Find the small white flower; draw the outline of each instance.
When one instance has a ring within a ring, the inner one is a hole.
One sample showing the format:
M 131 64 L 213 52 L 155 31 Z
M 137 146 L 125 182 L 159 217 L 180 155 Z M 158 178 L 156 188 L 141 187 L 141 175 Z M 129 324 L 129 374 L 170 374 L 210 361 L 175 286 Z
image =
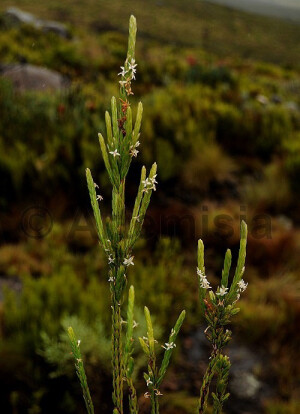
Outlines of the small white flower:
M 133 328 L 136 328 L 139 324 L 135 321 L 133 321 Z
M 113 276 L 110 276 L 108 280 L 110 283 L 113 283 L 115 280 Z
M 140 142 L 138 140 L 135 145 L 135 149 L 136 148 L 140 146 Z
M 197 266 L 197 275 L 199 276 L 200 286 L 201 288 L 205 289 L 209 289 L 211 287 L 210 284 L 207 279 L 206 276 L 203 271 L 201 271 Z
M 128 71 L 129 70 L 124 70 L 126 69 L 122 66 L 119 68 L 121 68 L 121 72 L 117 74 L 120 75 L 123 77 L 125 76 Z
M 153 382 L 149 379 L 151 378 L 147 379 L 146 383 L 147 385 L 148 386 L 153 384 Z
M 158 396 L 162 396 L 163 395 L 159 390 L 155 390 L 155 394 Z
M 126 85 L 127 81 L 119 81 L 120 86 L 123 87 Z
M 157 183 L 156 178 L 157 174 L 156 174 L 151 178 L 149 178 L 149 179 L 151 183 L 151 189 L 154 191 L 156 191 L 156 184 L 158 184 L 158 181 Z
M 150 398 L 150 396 L 149 392 L 145 392 L 147 393 L 144 393 L 144 397 L 146 398 Z
M 110 264 L 114 263 L 114 257 L 111 255 L 109 255 L 108 258 L 108 264 Z
M 211 288 L 210 284 L 206 278 L 204 276 L 204 278 L 200 280 L 200 287 L 204 289 L 209 289 Z
M 157 183 L 156 178 L 157 174 L 156 173 L 153 177 L 149 177 L 142 181 L 143 185 L 144 183 L 144 187 L 143 191 L 145 192 L 149 192 L 147 191 L 150 190 L 156 191 L 156 185 Z
M 247 289 L 248 283 L 244 283 L 246 282 L 242 279 L 238 282 L 238 288 L 241 293 L 245 291 Z
M 132 257 L 126 258 L 124 259 L 123 263 L 125 266 L 134 265 L 133 261 L 134 257 L 135 256 L 130 256 Z
M 129 62 L 129 70 L 132 70 L 135 74 L 137 65 L 135 62 L 135 58 L 134 60 L 132 57 L 131 62 Z
M 98 201 L 102 201 L 103 199 L 104 198 L 100 195 L 97 195 L 96 200 Z
M 99 188 L 99 187 L 94 181 L 94 186 L 95 188 Z
M 162 348 L 164 348 L 166 350 L 170 350 L 176 347 L 176 344 L 172 342 L 168 343 L 166 341 L 165 345 L 162 346 Z
M 120 155 L 117 150 L 116 148 L 114 151 L 112 151 L 108 152 L 112 155 L 113 155 L 114 159 L 116 156 L 120 156 Z
M 78 364 L 79 363 L 82 362 L 82 359 L 77 359 Z
M 130 155 L 133 157 L 137 157 L 137 156 L 139 152 L 136 148 L 131 147 L 130 150 Z
M 80 338 L 77 342 L 77 346 L 79 347 L 81 342 Z
M 197 267 L 197 274 L 200 278 L 201 279 L 206 278 L 206 277 L 203 271 L 201 270 Z
M 215 295 L 224 296 L 227 294 L 228 288 L 227 288 L 223 286 L 222 285 L 219 289 L 219 292 L 215 293 L 217 294 Z
M 147 187 L 149 184 L 150 183 L 149 178 L 144 179 L 146 180 L 142 180 L 142 182 L 144 185 L 144 187 Z
M 138 215 L 139 216 L 134 216 L 133 219 L 134 219 L 138 222 L 140 222 L 140 216 Z

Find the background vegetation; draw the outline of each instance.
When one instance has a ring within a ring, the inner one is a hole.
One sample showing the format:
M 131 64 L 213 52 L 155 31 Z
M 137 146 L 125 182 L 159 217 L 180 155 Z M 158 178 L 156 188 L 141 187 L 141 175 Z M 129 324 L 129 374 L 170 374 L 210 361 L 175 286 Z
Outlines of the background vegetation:
M 126 52 L 128 15 L 135 13 L 139 25 L 137 51 L 138 75 L 134 91 L 136 100 L 143 96 L 144 114 L 140 154 L 129 175 L 127 201 L 131 205 L 136 190 L 140 165 L 158 161 L 159 189 L 152 199 L 143 239 L 136 251 L 135 265 L 130 276 L 135 286 L 138 305 L 150 308 L 162 333 L 168 330 L 183 306 L 188 310 L 179 351 L 161 400 L 163 412 L 189 414 L 196 403 L 202 369 L 200 353 L 205 351 L 200 334 L 203 329 L 196 317 L 196 241 L 200 236 L 206 241 L 209 278 L 218 281 L 225 249 L 230 246 L 237 253 L 240 216 L 248 222 L 250 232 L 246 276 L 249 288 L 241 303 L 241 312 L 235 319 L 235 347 L 257 355 L 252 368 L 261 390 L 256 396 L 235 395 L 225 409 L 230 414 L 248 412 L 274 414 L 295 414 L 299 412 L 299 367 L 297 356 L 300 342 L 299 323 L 300 208 L 298 195 L 300 188 L 300 113 L 299 26 L 284 21 L 242 13 L 201 1 L 188 0 L 140 1 L 72 1 L 40 3 L 31 0 L 1 1 L 1 12 L 13 4 L 42 18 L 61 20 L 69 25 L 74 38 L 65 39 L 27 25 L 8 25 L 2 14 L 0 21 L 0 60 L 1 64 L 23 62 L 56 70 L 70 79 L 72 86 L 61 92 L 17 92 L 6 79 L 0 77 L 0 175 L 1 189 L 0 264 L 1 322 L 0 357 L 0 399 L 4 413 L 65 413 L 84 412 L 80 389 L 75 378 L 65 328 L 71 323 L 81 340 L 89 379 L 93 378 L 91 390 L 97 412 L 108 412 L 110 388 L 109 335 L 109 293 L 104 256 L 99 252 L 83 170 L 91 168 L 104 196 L 103 205 L 108 208 L 109 188 L 97 144 L 97 131 L 104 131 L 103 114 L 115 89 L 115 76 Z M 53 225 L 45 237 L 36 240 L 26 226 L 26 209 L 33 206 L 46 207 Z M 147 411 L 147 401 L 141 396 L 142 410 Z M 139 329 L 145 331 L 141 314 Z M 145 391 L 141 380 L 139 394 Z

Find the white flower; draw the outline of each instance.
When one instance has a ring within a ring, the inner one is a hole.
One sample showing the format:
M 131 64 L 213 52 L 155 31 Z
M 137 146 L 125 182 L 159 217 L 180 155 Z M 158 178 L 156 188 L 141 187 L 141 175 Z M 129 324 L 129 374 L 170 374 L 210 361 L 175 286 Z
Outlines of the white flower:
M 133 261 L 134 257 L 135 256 L 130 256 L 132 257 L 126 258 L 124 259 L 123 263 L 125 266 L 134 265 Z
M 135 58 L 134 60 L 132 57 L 131 62 L 129 62 L 129 70 L 132 70 L 135 74 L 137 65 L 135 62 Z
M 156 173 L 153 177 L 149 177 L 142 181 L 143 185 L 144 183 L 144 187 L 143 191 L 145 192 L 149 192 L 147 191 L 150 190 L 156 191 L 156 185 L 157 183 L 156 178 L 157 174 Z
M 116 149 L 113 151 L 108 152 L 115 157 L 114 158 L 117 156 L 121 156 L 120 155 L 117 151 L 117 149 Z
M 80 338 L 77 342 L 77 346 L 79 347 L 81 342 Z
M 139 324 L 135 321 L 133 321 L 133 328 L 136 328 Z
M 130 155 L 133 157 L 137 157 L 137 156 L 139 152 L 137 149 L 133 148 L 131 148 L 130 151 Z
M 130 148 L 130 155 L 136 157 L 139 152 L 137 149 L 137 148 L 140 144 L 140 142 L 138 141 L 134 144 L 136 145 L 131 145 Z
M 162 396 L 163 395 L 159 390 L 155 390 L 155 394 L 158 396 Z
M 151 378 L 147 379 L 146 383 L 148 387 L 151 383 L 152 386 L 153 382 L 149 379 Z
M 121 72 L 117 74 L 120 75 L 123 77 L 125 76 L 128 71 L 129 70 L 124 70 L 126 69 L 122 66 L 119 68 L 121 68 Z
M 127 81 L 119 81 L 120 86 L 123 87 L 126 85 Z
M 227 294 L 227 290 L 229 289 L 223 286 L 222 285 L 219 289 L 219 292 L 216 293 L 216 295 L 223 296 Z
M 144 397 L 146 398 L 150 398 L 150 396 L 149 392 L 145 392 L 147 393 L 144 393 Z
M 100 195 L 97 195 L 96 200 L 98 201 L 102 201 L 103 199 L 104 198 Z
M 136 64 L 134 59 L 131 59 L 131 61 L 128 66 L 129 71 L 131 71 L 131 79 L 135 80 L 136 78 L 135 79 L 136 68 L 137 64 Z
M 166 344 L 161 347 L 164 348 L 166 350 L 170 350 L 176 347 L 176 344 L 172 342 L 168 343 L 164 343 Z
M 113 276 L 110 276 L 108 280 L 108 281 L 112 283 L 112 282 L 116 281 L 115 280 Z
M 200 278 L 201 279 L 206 278 L 206 277 L 203 271 L 201 270 L 197 267 L 197 274 Z
M 209 289 L 211 288 L 210 284 L 206 278 L 202 278 L 204 279 L 201 279 L 200 283 L 200 287 L 204 289 Z
M 114 257 L 111 255 L 109 255 L 108 258 L 108 264 L 114 263 Z
M 242 279 L 238 282 L 238 288 L 241 293 L 245 291 L 247 289 L 248 283 L 244 283 L 246 282 Z
M 94 181 L 94 186 L 95 188 L 99 188 L 99 187 Z
M 156 174 L 151 178 L 149 178 L 149 179 L 151 183 L 152 188 L 151 189 L 155 191 L 156 191 L 156 184 L 158 184 L 158 182 L 156 180 L 157 174 Z
M 143 186 L 146 187 L 149 185 L 149 178 L 147 178 L 141 182 L 145 185 Z
M 206 276 L 203 271 L 201 271 L 197 266 L 197 275 L 199 276 L 200 286 L 201 288 L 205 289 L 209 289 L 211 287 L 210 284 L 207 279 Z

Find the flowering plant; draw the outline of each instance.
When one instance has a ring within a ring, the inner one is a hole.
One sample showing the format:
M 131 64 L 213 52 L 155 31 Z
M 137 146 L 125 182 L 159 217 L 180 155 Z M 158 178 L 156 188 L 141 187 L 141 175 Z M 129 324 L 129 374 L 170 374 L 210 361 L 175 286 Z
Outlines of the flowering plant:
M 99 186 L 94 182 L 90 169 L 86 170 L 87 183 L 100 243 L 106 254 L 109 268 L 108 279 L 111 295 L 112 323 L 112 359 L 113 391 L 112 398 L 114 406 L 113 414 L 123 414 L 124 382 L 127 384 L 130 414 L 138 414 L 137 394 L 133 381 L 134 360 L 133 355 L 133 331 L 136 324 L 134 320 L 134 286 L 129 287 L 126 326 L 126 333 L 122 329 L 122 320 L 121 316 L 126 289 L 128 268 L 134 265 L 133 247 L 140 235 L 152 192 L 156 190 L 157 164 L 153 164 L 147 177 L 146 168 L 142 166 L 140 182 L 129 225 L 125 220 L 125 181 L 133 157 L 137 157 L 143 108 L 141 101 L 138 105 L 136 118 L 134 124 L 129 97 L 133 95 L 132 82 L 135 78 L 137 65 L 135 61 L 136 19 L 131 15 L 129 23 L 129 35 L 127 57 L 119 75 L 120 95 L 118 101 L 114 96 L 111 100 L 111 113 L 105 112 L 106 139 L 99 133 L 99 142 L 104 162 L 112 187 L 112 215 L 103 222 L 99 203 L 104 199 L 99 193 Z M 244 270 L 246 239 L 246 225 L 242 222 L 242 236 L 237 269 L 229 290 L 228 280 L 232 254 L 227 250 L 222 277 L 221 285 L 214 294 L 205 275 L 204 260 L 204 246 L 200 239 L 198 246 L 198 262 L 199 294 L 202 311 L 208 324 L 206 335 L 212 346 L 210 362 L 201 387 L 199 403 L 197 412 L 204 413 L 206 408 L 210 385 L 213 375 L 217 376 L 216 392 L 212 394 L 214 402 L 214 413 L 220 413 L 224 402 L 228 397 L 226 389 L 230 364 L 228 357 L 222 354 L 223 347 L 228 343 L 231 334 L 228 330 L 224 331 L 224 326 L 228 323 L 231 316 L 239 311 L 234 306 L 241 292 L 247 287 L 242 278 Z M 159 368 L 156 352 L 156 342 L 149 308 L 145 307 L 145 316 L 147 328 L 147 335 L 139 339 L 140 345 L 148 360 L 147 371 L 144 376 L 148 390 L 144 395 L 151 399 L 151 414 L 159 414 L 159 406 L 160 386 L 166 374 L 175 344 L 176 339 L 185 317 L 185 311 L 182 311 L 169 335 L 168 341 L 162 346 L 164 354 Z M 80 340 L 76 339 L 74 330 L 70 327 L 68 331 L 75 363 L 76 371 L 80 381 L 88 414 L 94 414 L 94 408 L 87 381 L 80 349 Z

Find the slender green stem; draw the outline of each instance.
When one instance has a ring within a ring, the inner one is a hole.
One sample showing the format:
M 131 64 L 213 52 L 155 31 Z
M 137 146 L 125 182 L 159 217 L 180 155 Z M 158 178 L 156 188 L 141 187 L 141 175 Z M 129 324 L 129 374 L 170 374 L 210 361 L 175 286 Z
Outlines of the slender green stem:
M 123 414 L 123 372 L 122 349 L 122 331 L 120 306 L 113 297 L 112 316 L 112 357 L 113 379 L 113 402 L 119 414 Z
M 207 402 L 209 394 L 210 385 L 215 372 L 215 366 L 217 355 L 217 351 L 213 351 L 210 358 L 210 362 L 206 371 L 204 375 L 202 385 L 200 390 L 200 394 L 198 406 L 198 413 L 200 414 L 204 414 L 207 406 Z
M 154 389 L 151 393 L 151 414 L 159 414 L 159 406 L 158 395 L 157 395 L 155 390 Z
M 133 382 L 131 378 L 127 379 L 127 380 L 129 396 L 129 404 L 130 414 L 138 414 L 138 407 L 136 390 L 133 384 Z
M 72 327 L 68 327 L 68 334 L 75 362 L 76 372 L 80 382 L 82 388 L 83 396 L 85 402 L 86 408 L 88 414 L 94 414 L 94 409 L 93 404 L 88 385 L 84 367 L 81 353 L 80 348 L 80 340 L 77 340 L 73 331 Z

